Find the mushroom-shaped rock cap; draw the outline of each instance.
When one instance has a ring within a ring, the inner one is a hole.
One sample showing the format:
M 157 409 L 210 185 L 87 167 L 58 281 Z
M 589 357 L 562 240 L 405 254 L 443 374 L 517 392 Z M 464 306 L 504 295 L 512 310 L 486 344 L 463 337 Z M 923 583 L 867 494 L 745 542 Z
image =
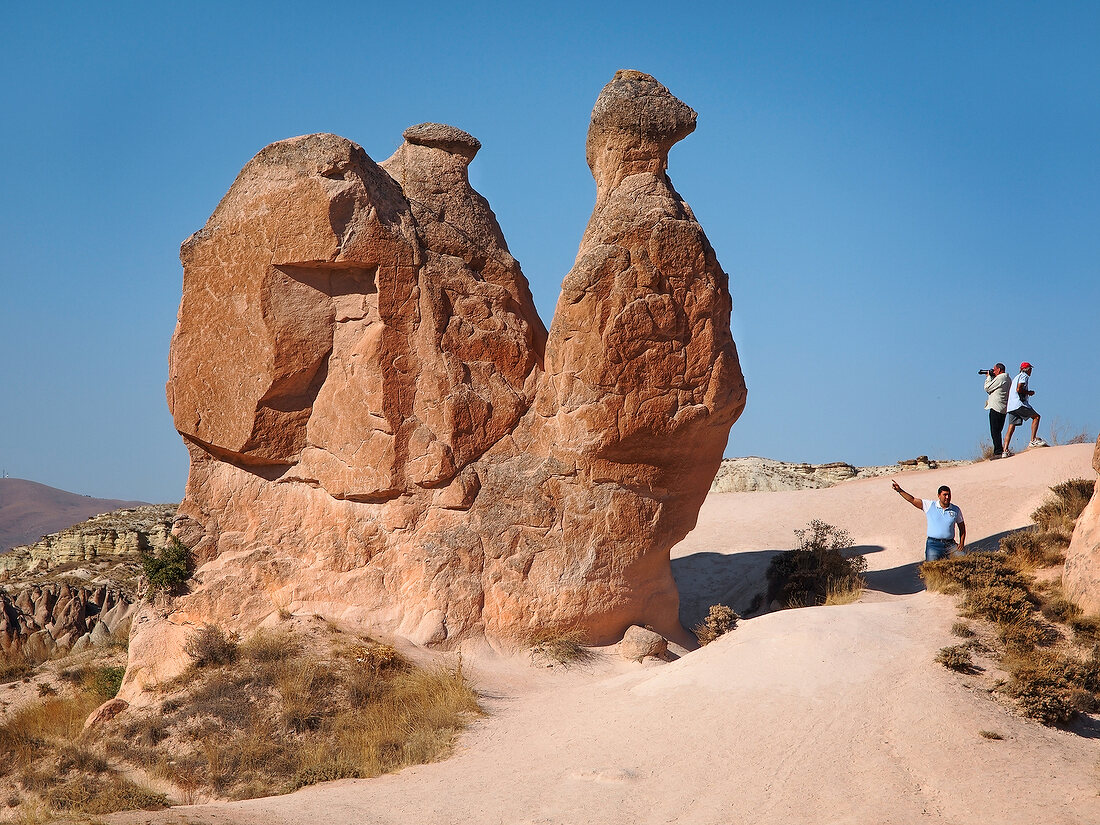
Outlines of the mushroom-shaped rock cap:
M 620 70 L 602 90 L 593 108 L 586 146 L 587 161 L 593 169 L 599 164 L 601 153 L 612 146 L 632 161 L 645 157 L 661 159 L 663 166 L 667 161 L 667 152 L 675 143 L 694 131 L 697 113 L 669 92 L 667 88 L 650 75 L 632 70 Z
M 464 158 L 468 162 L 472 160 L 482 145 L 479 140 L 468 133 L 455 127 L 444 124 L 427 122 L 409 127 L 403 132 L 403 136 L 409 143 L 433 148 L 437 148 Z

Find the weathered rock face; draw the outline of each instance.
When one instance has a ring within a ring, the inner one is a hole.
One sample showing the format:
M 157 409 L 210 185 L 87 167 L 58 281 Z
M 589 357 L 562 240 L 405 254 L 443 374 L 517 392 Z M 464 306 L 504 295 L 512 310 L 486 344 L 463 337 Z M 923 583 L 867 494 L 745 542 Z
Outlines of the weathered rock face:
M 1066 596 L 1089 614 L 1100 614 L 1100 478 L 1098 478 L 1091 500 L 1079 517 L 1067 552 L 1063 576 L 1063 586 Z M 1093 457 L 1093 468 L 1100 474 L 1100 436 L 1098 438 Z
M 169 405 L 192 459 L 178 530 L 201 564 L 193 590 L 164 617 L 146 617 L 132 642 L 131 672 L 142 658 L 142 636 L 164 638 L 158 623 L 218 622 L 244 628 L 278 609 L 301 610 L 401 634 L 419 643 L 439 643 L 477 634 L 512 637 L 535 627 L 583 628 L 593 641 L 610 641 L 635 622 L 678 636 L 676 589 L 669 570 L 669 548 L 692 528 L 734 421 L 744 407 L 745 389 L 730 331 L 728 282 L 699 224 L 665 175 L 668 148 L 695 128 L 695 113 L 647 74 L 620 71 L 596 100 L 586 153 L 598 186 L 596 206 L 547 335 L 489 204 L 468 184 L 467 167 L 481 144 L 465 132 L 435 123 L 411 127 L 393 158 L 376 165 L 358 145 L 328 134 L 272 143 L 247 165 L 203 229 L 183 244 L 184 292 L 170 358 Z

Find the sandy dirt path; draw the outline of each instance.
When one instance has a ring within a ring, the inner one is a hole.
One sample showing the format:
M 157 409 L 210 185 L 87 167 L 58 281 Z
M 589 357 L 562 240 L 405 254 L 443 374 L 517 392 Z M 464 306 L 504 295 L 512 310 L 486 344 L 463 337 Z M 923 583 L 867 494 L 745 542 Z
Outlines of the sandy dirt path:
M 489 715 L 464 735 L 453 758 L 377 779 L 330 782 L 281 797 L 110 817 L 115 822 L 247 823 L 253 825 L 488 823 L 691 823 L 983 823 L 1100 824 L 1100 738 L 1047 728 L 1015 716 L 970 681 L 932 662 L 939 647 L 953 643 L 954 599 L 921 590 L 914 569 L 923 545 L 923 516 L 893 492 L 888 479 L 867 479 L 814 491 L 711 495 L 695 530 L 672 554 L 686 602 L 702 604 L 716 594 L 751 597 L 770 552 L 792 546 L 792 531 L 816 517 L 849 530 L 858 545 L 867 547 L 873 588 L 859 604 L 775 612 L 742 622 L 735 632 L 670 664 L 635 665 L 609 659 L 586 670 L 539 672 L 517 662 L 485 661 L 473 671 L 488 694 Z M 1036 450 L 1004 461 L 898 476 L 904 489 L 930 499 L 940 484 L 949 484 L 966 517 L 971 541 L 979 545 L 1023 524 L 1051 485 L 1072 476 L 1091 477 L 1091 445 Z M 982 730 L 999 733 L 1003 740 L 984 739 Z

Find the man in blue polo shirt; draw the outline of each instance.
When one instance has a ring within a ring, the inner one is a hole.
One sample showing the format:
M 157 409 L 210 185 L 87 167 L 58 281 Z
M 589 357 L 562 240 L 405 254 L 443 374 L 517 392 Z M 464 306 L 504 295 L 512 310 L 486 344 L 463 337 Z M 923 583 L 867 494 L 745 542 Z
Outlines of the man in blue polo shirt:
M 966 531 L 963 516 L 960 509 L 951 503 L 951 492 L 949 487 L 941 486 L 934 501 L 917 499 L 903 490 L 897 482 L 893 480 L 892 485 L 894 490 L 915 507 L 925 512 L 927 521 L 926 561 L 933 561 L 949 557 L 952 549 L 957 549 L 960 554 L 964 551 Z M 955 528 L 957 524 L 959 533 L 957 543 L 955 539 Z

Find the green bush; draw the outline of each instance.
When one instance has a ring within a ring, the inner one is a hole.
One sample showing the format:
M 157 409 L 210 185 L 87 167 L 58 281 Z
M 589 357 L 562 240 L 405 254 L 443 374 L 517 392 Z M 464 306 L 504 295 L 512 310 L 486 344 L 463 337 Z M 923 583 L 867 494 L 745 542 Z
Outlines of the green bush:
M 191 575 L 191 559 L 189 549 L 174 536 L 170 536 L 167 545 L 158 552 L 144 548 L 138 553 L 144 575 L 151 589 L 155 591 L 171 593 L 177 591 Z
M 91 671 L 88 681 L 88 688 L 105 699 L 112 699 L 119 693 L 126 668 L 122 666 L 102 666 Z
M 855 589 L 863 586 L 862 574 L 866 569 L 866 560 L 861 556 L 846 558 L 842 551 L 852 546 L 851 536 L 845 531 L 815 518 L 806 529 L 794 531 L 799 543 L 799 548 L 781 553 L 773 557 L 767 571 L 769 602 L 776 601 L 787 607 L 807 606 L 824 604 L 831 589 L 849 588 Z

